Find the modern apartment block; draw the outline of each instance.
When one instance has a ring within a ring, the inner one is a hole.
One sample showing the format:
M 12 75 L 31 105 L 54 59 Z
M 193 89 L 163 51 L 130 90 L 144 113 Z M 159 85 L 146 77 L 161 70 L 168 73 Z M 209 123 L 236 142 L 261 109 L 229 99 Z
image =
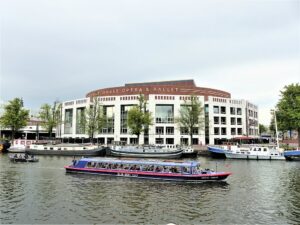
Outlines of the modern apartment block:
M 138 104 L 138 97 L 142 93 L 148 101 L 147 108 L 151 113 L 154 120 L 147 133 L 141 135 L 139 144 L 166 144 L 170 145 L 185 144 L 190 144 L 189 136 L 183 128 L 179 127 L 175 120 L 179 115 L 180 107 L 193 95 L 202 103 L 204 111 L 203 114 L 203 120 L 205 120 L 205 126 L 195 129 L 192 142 L 200 145 L 217 143 L 222 140 L 244 135 L 254 137 L 258 136 L 258 107 L 244 100 L 233 100 L 228 92 L 209 88 L 197 87 L 193 80 L 180 80 L 172 81 L 124 84 L 126 86 L 101 89 L 89 92 L 85 98 L 63 102 L 62 115 L 62 119 L 64 122 L 57 131 L 57 137 L 77 139 L 88 138 L 84 131 L 77 123 L 86 109 L 92 105 L 91 98 L 97 98 L 100 103 L 103 107 L 107 120 L 107 126 L 100 130 L 96 135 L 99 143 L 110 144 L 114 141 L 121 141 L 131 144 L 137 144 L 137 136 L 131 135 L 127 125 L 127 114 L 129 109 L 133 106 Z

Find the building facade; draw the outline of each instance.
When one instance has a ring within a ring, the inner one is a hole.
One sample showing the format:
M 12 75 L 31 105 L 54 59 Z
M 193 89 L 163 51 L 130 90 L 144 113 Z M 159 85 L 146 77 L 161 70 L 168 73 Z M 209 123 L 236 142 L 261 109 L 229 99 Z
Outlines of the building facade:
M 219 141 L 242 135 L 253 137 L 257 137 L 258 133 L 258 109 L 255 105 L 244 100 L 233 100 L 228 92 L 209 88 L 197 87 L 193 80 L 181 80 L 177 81 L 156 82 L 144 83 L 133 83 L 120 87 L 106 88 L 92 91 L 86 95 L 86 98 L 63 102 L 62 113 L 62 117 L 63 123 L 57 131 L 57 137 L 81 139 L 89 138 L 80 125 L 80 120 L 87 108 L 93 104 L 91 100 L 96 98 L 103 107 L 107 126 L 97 132 L 96 137 L 99 143 L 106 144 L 110 144 L 114 141 L 122 141 L 128 144 L 137 144 L 137 139 L 136 135 L 131 135 L 127 125 L 127 114 L 131 107 L 138 104 L 140 94 L 144 95 L 147 102 L 147 107 L 153 118 L 153 124 L 149 127 L 148 131 L 140 136 L 139 144 L 160 144 L 167 145 L 190 144 L 190 139 L 188 133 L 175 122 L 178 117 L 180 108 L 193 96 L 197 97 L 203 106 L 203 119 L 205 122 L 203 126 L 194 130 L 192 144 L 204 145 L 205 144 L 214 144 Z

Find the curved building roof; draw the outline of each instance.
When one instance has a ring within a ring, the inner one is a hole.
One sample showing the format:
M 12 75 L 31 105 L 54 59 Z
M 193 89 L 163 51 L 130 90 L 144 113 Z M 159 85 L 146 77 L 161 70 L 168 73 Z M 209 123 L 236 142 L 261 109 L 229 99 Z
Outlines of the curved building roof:
M 180 95 L 198 95 L 208 97 L 206 96 L 211 96 L 227 98 L 231 98 L 231 94 L 227 92 L 220 90 L 209 88 L 201 87 L 197 87 L 194 82 L 194 80 L 178 80 L 174 81 L 151 82 L 139 83 L 129 83 L 124 86 L 118 87 L 105 88 L 92 91 L 87 94 L 86 97 L 107 96 L 112 96 L 133 95 L 142 94 L 146 95 L 153 94 L 157 94 Z

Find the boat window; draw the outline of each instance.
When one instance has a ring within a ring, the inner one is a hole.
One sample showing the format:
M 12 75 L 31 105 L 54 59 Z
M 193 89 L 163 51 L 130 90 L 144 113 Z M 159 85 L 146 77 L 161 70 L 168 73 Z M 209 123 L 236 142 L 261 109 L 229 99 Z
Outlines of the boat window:
M 258 151 L 261 151 L 261 148 L 258 148 Z
M 275 154 L 271 153 L 271 156 Z
M 265 153 L 267 150 L 267 148 L 264 148 Z
M 189 171 L 188 167 L 182 167 L 182 172 L 185 173 L 189 173 Z
M 130 170 L 137 170 L 137 165 L 130 165 L 129 171 Z
M 170 171 L 173 173 L 180 173 L 181 172 L 181 168 L 179 167 L 174 166 L 170 168 Z
M 256 148 L 254 148 L 253 151 L 256 151 Z
M 197 174 L 198 171 L 197 170 L 194 166 L 192 169 L 192 174 Z
M 163 167 L 162 166 L 158 166 L 155 168 L 155 172 L 163 172 Z
M 87 147 L 83 147 L 84 151 L 86 148 Z
M 96 166 L 96 162 L 88 162 L 86 165 L 87 168 L 94 168 Z
M 163 166 L 163 172 L 169 173 L 170 171 L 170 167 L 168 166 Z
M 53 147 L 50 147 L 50 150 L 53 150 Z
M 47 150 L 47 147 L 44 147 L 44 150 Z

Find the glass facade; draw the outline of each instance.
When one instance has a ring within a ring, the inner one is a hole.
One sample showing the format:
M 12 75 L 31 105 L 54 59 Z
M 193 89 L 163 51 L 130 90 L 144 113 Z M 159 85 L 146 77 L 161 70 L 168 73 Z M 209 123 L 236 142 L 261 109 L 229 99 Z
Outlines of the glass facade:
M 127 134 L 128 132 L 127 121 L 128 111 L 134 106 L 132 105 L 121 105 L 121 116 L 120 133 L 123 134 Z
M 156 105 L 155 113 L 156 117 L 156 123 L 174 123 L 174 106 L 172 105 Z
M 102 133 L 105 134 L 113 134 L 114 132 L 114 106 L 104 106 L 103 108 L 104 112 L 104 116 L 106 121 L 105 120 L 105 125 L 103 129 L 102 128 Z
M 81 107 L 83 108 L 77 108 L 76 111 L 76 134 L 85 134 L 85 107 Z
M 72 130 L 73 116 L 73 109 L 66 109 L 65 112 L 65 117 L 64 122 L 65 120 L 64 127 L 64 134 L 72 134 Z

